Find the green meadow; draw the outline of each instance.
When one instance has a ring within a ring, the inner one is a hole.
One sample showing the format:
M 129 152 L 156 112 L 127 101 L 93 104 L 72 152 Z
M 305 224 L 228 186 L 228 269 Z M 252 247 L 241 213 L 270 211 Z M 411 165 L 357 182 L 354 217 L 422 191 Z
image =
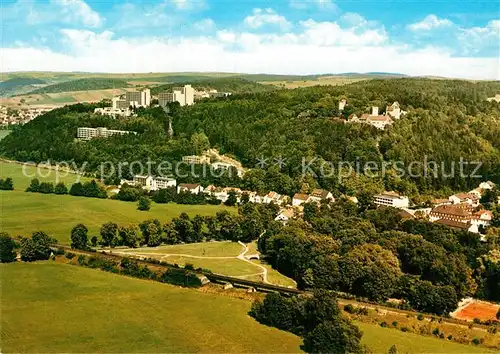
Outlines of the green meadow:
M 28 235 L 35 231 L 44 231 L 58 240 L 62 244 L 69 244 L 70 229 L 80 222 L 86 225 L 89 230 L 89 236 L 98 235 L 101 225 L 106 222 L 111 221 L 120 225 L 137 224 L 145 220 L 155 218 L 164 223 L 184 212 L 191 216 L 198 214 L 204 216 L 213 215 L 218 211 L 235 209 L 221 206 L 205 205 L 153 204 L 150 211 L 138 212 L 136 203 L 107 199 L 88 198 L 63 195 L 31 193 L 16 190 L 14 191 L 0 191 L 1 216 L 0 231 L 7 232 L 13 236 L 20 235 Z
M 71 353 L 116 352 L 251 352 L 255 353 L 274 352 L 287 353 L 300 352 L 301 339 L 289 333 L 261 325 L 248 316 L 250 301 L 123 276 L 90 269 L 47 261 L 34 263 L 0 264 L 2 279 L 2 305 L 1 332 L 2 352 L 67 352 Z M 475 353 L 488 352 L 482 349 L 366 324 L 358 324 L 364 333 L 363 342 L 375 353 L 385 353 L 395 343 L 399 353 Z
M 198 214 L 203 216 L 214 215 L 217 211 L 227 210 L 234 213 L 236 208 L 228 208 L 223 206 L 203 205 L 158 204 L 153 203 L 150 211 L 144 212 L 138 211 L 136 203 L 107 199 L 88 198 L 65 195 L 31 193 L 23 192 L 29 185 L 31 179 L 35 176 L 41 181 L 63 181 L 69 187 L 77 180 L 88 182 L 88 178 L 69 173 L 47 169 L 21 165 L 14 163 L 0 162 L 0 178 L 12 177 L 14 182 L 15 191 L 0 191 L 0 231 L 7 232 L 13 236 L 20 235 L 28 235 L 35 231 L 44 231 L 57 239 L 61 244 L 69 244 L 70 229 L 80 222 L 88 227 L 90 236 L 98 235 L 100 227 L 105 222 L 111 221 L 121 224 L 136 224 L 148 219 L 157 218 L 163 223 L 184 212 L 191 216 Z

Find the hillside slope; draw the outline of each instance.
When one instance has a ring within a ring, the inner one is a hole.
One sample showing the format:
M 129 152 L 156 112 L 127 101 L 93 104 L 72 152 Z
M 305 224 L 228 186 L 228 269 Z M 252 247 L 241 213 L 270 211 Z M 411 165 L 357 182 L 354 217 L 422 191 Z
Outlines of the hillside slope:
M 44 87 L 31 91 L 30 94 L 39 94 L 52 93 L 67 92 L 80 91 L 95 90 L 112 89 L 128 87 L 130 86 L 126 80 L 119 79 L 99 78 L 87 78 L 83 79 L 73 80 L 69 81 L 55 84 Z

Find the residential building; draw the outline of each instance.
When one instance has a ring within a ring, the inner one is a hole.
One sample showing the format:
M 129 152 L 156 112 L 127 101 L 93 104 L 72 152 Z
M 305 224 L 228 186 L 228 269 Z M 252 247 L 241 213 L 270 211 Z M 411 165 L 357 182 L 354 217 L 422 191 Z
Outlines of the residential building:
M 434 207 L 442 205 L 449 205 L 453 203 L 448 199 L 435 199 L 431 201 L 431 205 Z
M 446 205 L 442 205 L 435 208 L 429 214 L 431 223 L 432 222 L 442 219 L 450 220 L 455 222 L 466 223 L 477 226 L 477 227 L 481 226 L 486 227 L 490 225 L 493 218 L 493 214 L 491 211 L 480 209 L 482 210 L 476 211 L 469 203 L 462 203 L 464 204 Z
M 443 225 L 449 227 L 453 229 L 475 233 L 479 233 L 479 230 L 477 225 L 472 224 L 469 222 L 465 223 L 457 221 L 446 219 L 439 219 L 434 223 L 441 225 Z
M 130 91 L 126 92 L 125 97 L 125 101 L 129 106 L 138 107 L 146 107 L 150 106 L 151 102 L 151 94 L 150 89 L 145 89 L 141 91 Z
M 207 156 L 202 156 L 192 155 L 190 156 L 184 156 L 182 157 L 182 161 L 189 164 L 210 164 L 210 158 Z
M 309 202 L 309 195 L 301 193 L 297 193 L 293 196 L 292 201 L 292 206 L 300 206 L 301 204 Z
M 400 119 L 403 115 L 407 114 L 407 112 L 402 110 L 401 109 L 398 102 L 396 101 L 391 105 L 386 107 L 386 115 L 390 116 L 392 118 L 396 119 Z
M 279 200 L 280 202 L 281 195 L 276 192 L 272 191 L 271 191 L 265 195 L 263 199 L 263 203 L 268 204 L 272 202 L 279 205 Z
M 126 99 L 118 97 L 113 97 L 112 100 L 112 109 L 114 110 L 118 110 L 129 109 L 130 105 L 129 102 L 126 101 Z
M 114 130 L 103 127 L 94 128 L 84 127 L 78 127 L 77 130 L 77 138 L 83 140 L 90 140 L 94 138 L 99 138 L 101 137 L 106 138 L 114 135 L 137 134 L 136 132 L 130 131 Z
M 128 108 L 120 109 L 116 109 L 112 107 L 105 107 L 103 108 L 95 108 L 94 110 L 94 114 L 98 114 L 110 116 L 115 117 L 120 116 L 125 117 L 129 117 L 133 115 L 132 111 L 127 107 Z
M 177 193 L 185 192 L 189 192 L 193 194 L 198 194 L 204 191 L 203 187 L 199 184 L 192 184 L 182 183 L 184 184 L 179 184 L 177 187 Z
M 480 183 L 479 188 L 482 190 L 491 190 L 495 188 L 496 187 L 495 183 L 494 183 L 490 181 L 486 181 L 488 182 L 484 182 Z
M 229 92 L 219 92 L 216 90 L 211 90 L 208 94 L 209 97 L 212 98 L 228 97 L 229 96 L 233 93 Z
M 244 174 L 244 170 L 239 167 L 239 166 L 229 163 L 223 162 L 218 162 L 213 162 L 211 165 L 214 170 L 230 170 L 233 166 L 236 171 L 237 176 L 241 178 Z
M 378 129 L 383 130 L 388 126 L 394 123 L 389 115 L 379 115 L 378 111 L 378 107 L 372 107 L 372 111 L 371 114 L 366 114 L 368 113 L 363 114 L 359 117 L 354 114 L 350 115 L 345 123 L 363 123 L 371 125 Z
M 494 101 L 498 103 L 500 103 L 500 94 L 496 94 L 494 97 L 488 98 L 486 99 L 490 102 L 493 102 Z
M 395 208 L 408 208 L 409 206 L 409 198 L 405 196 L 402 196 L 395 192 L 390 191 L 392 192 L 385 192 L 381 194 L 377 195 L 374 196 L 374 203 L 377 205 L 394 207 Z
M 347 100 L 345 99 L 341 99 L 339 102 L 338 106 L 338 110 L 341 112 L 342 112 L 347 104 Z
M 292 219 L 295 217 L 295 210 L 294 212 L 293 208 L 286 208 L 281 210 L 274 220 L 282 222 L 285 225 Z
M 320 200 L 328 200 L 333 202 L 335 200 L 332 193 L 326 190 L 322 189 L 314 189 L 310 195 L 309 194 L 310 200 L 311 201 L 318 202 L 318 203 L 322 201 Z
M 160 189 L 175 188 L 177 184 L 176 179 L 167 177 L 156 177 L 148 175 L 147 176 L 139 175 L 135 175 L 133 181 L 135 185 L 140 186 L 144 189 L 148 190 L 155 191 Z
M 475 207 L 479 206 L 480 196 L 479 197 L 475 194 L 467 193 L 459 193 L 449 197 L 449 201 L 453 204 L 459 204 L 466 203 L 474 207 Z
M 194 88 L 190 85 L 186 85 L 182 87 L 176 87 L 172 88 L 172 92 L 164 92 L 159 94 L 158 97 L 159 105 L 163 107 L 168 103 L 173 102 L 178 102 L 181 106 L 190 105 L 194 104 L 194 98 L 195 92 Z

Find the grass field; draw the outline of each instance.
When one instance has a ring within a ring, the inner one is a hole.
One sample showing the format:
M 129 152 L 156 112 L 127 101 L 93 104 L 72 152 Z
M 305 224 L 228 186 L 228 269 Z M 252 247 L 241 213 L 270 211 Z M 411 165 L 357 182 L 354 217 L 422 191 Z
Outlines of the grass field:
M 0 140 L 1 140 L 9 134 L 10 134 L 11 130 L 0 130 Z
M 145 248 L 134 249 L 133 252 L 144 253 L 184 254 L 188 254 L 194 256 L 217 257 L 227 257 L 236 256 L 242 252 L 243 248 L 241 245 L 235 242 L 206 242 L 204 243 L 183 244 L 177 245 L 169 245 L 150 248 L 151 247 Z
M 69 233 L 72 227 L 79 223 L 85 224 L 89 230 L 89 235 L 98 235 L 101 224 L 111 221 L 121 224 L 139 223 L 147 219 L 157 218 L 163 223 L 185 211 L 192 216 L 197 214 L 204 215 L 213 215 L 218 211 L 225 209 L 231 212 L 235 209 L 222 206 L 202 205 L 152 204 L 151 210 L 147 212 L 138 211 L 135 203 L 115 200 L 78 197 L 63 195 L 29 193 L 23 192 L 29 185 L 31 178 L 35 176 L 41 181 L 64 181 L 68 188 L 79 176 L 61 171 L 59 176 L 56 170 L 42 169 L 38 172 L 36 167 L 26 166 L 13 163 L 0 162 L 0 178 L 11 177 L 14 182 L 15 191 L 0 191 L 0 230 L 15 235 L 28 235 L 35 231 L 41 230 L 48 233 L 64 244 L 69 244 Z M 88 178 L 81 177 L 81 181 L 88 181 Z
M 199 214 L 203 216 L 214 215 L 217 211 L 234 209 L 221 206 L 201 205 L 153 204 L 150 211 L 146 212 L 137 211 L 136 203 L 105 199 L 88 198 L 65 195 L 50 195 L 35 193 L 28 193 L 20 191 L 0 191 L 1 206 L 0 211 L 0 231 L 7 232 L 12 235 L 28 235 L 35 231 L 43 230 L 63 244 L 69 244 L 70 229 L 79 223 L 83 223 L 89 230 L 89 236 L 98 235 L 100 227 L 105 222 L 112 221 L 122 225 L 136 224 L 148 219 L 157 218 L 163 223 L 185 211 L 190 217 Z
M 2 284 L 2 352 L 204 352 L 299 352 L 301 340 L 296 336 L 259 324 L 247 315 L 250 305 L 249 301 L 190 290 L 159 283 L 140 280 L 75 266 L 46 264 L 21 264 L 1 265 L 3 277 Z
M 235 242 L 223 241 L 225 242 L 211 242 L 165 246 L 161 246 L 153 248 L 125 249 L 117 249 L 112 252 L 127 253 L 145 257 L 149 257 L 175 264 L 183 266 L 188 263 L 191 264 L 196 268 L 202 268 L 211 270 L 212 272 L 224 275 L 242 277 L 242 278 L 261 282 L 264 281 L 262 265 L 267 269 L 267 281 L 273 284 L 284 286 L 296 287 L 295 282 L 261 261 L 257 260 L 247 261 L 236 257 L 245 250 L 242 246 Z M 256 241 L 247 245 L 249 251 L 244 254 L 248 255 L 256 253 Z
M 317 79 L 308 80 L 292 81 L 263 81 L 258 83 L 277 86 L 281 88 L 291 89 L 303 87 L 308 87 L 320 85 L 333 85 L 331 86 L 344 85 L 349 84 L 369 79 L 370 78 L 355 77 L 357 78 L 343 77 L 330 77 L 326 76 L 324 77 L 320 77 Z
M 68 188 L 74 183 L 78 181 L 82 182 L 89 181 L 90 179 L 75 174 L 43 168 L 39 168 L 31 166 L 22 165 L 17 163 L 7 162 L 0 161 L 0 178 L 12 177 L 14 184 L 15 191 L 16 190 L 24 191 L 29 186 L 31 179 L 36 177 L 42 182 L 52 182 L 56 183 L 61 181 L 65 183 Z M 0 131 L 0 133 L 4 131 Z
M 137 279 L 70 265 L 43 262 L 39 263 L 0 264 L 2 275 L 2 332 L 2 352 L 189 352 L 275 352 L 288 353 L 300 351 L 301 339 L 293 335 L 259 324 L 247 315 L 251 303 L 247 300 L 234 298 Z M 360 323 L 360 328 L 364 331 L 363 342 L 375 353 L 385 353 L 395 343 L 399 353 L 475 353 L 488 352 L 482 349 L 366 324 Z

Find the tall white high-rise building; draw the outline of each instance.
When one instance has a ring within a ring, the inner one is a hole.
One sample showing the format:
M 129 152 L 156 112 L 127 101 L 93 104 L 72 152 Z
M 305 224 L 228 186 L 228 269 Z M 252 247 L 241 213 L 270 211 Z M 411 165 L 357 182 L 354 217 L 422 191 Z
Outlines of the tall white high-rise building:
M 186 85 L 182 87 L 176 87 L 172 88 L 172 92 L 165 92 L 158 94 L 158 98 L 160 106 L 164 106 L 170 102 L 179 102 L 180 106 L 190 105 L 194 104 L 194 95 L 195 89 L 190 85 Z

